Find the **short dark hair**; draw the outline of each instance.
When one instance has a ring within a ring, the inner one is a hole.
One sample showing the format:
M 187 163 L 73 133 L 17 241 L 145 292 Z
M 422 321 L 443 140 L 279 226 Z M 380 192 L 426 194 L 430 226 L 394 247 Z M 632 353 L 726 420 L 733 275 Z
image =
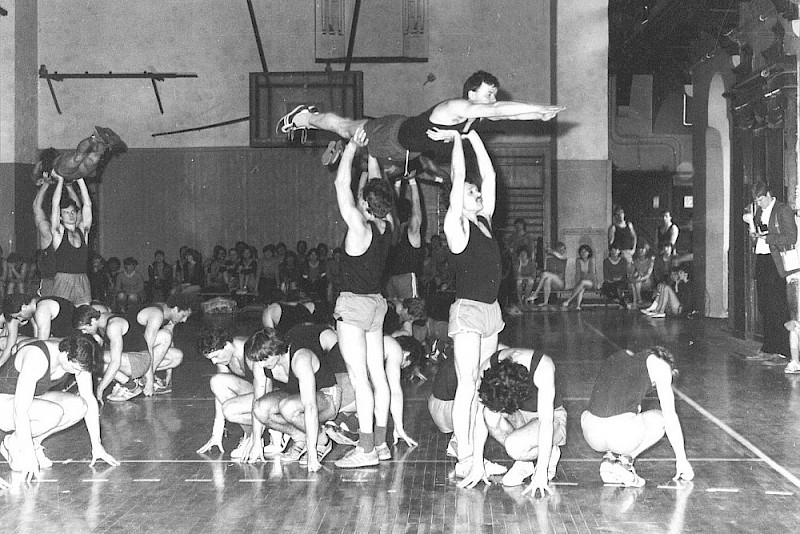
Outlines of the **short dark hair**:
M 402 304 L 408 314 L 414 321 L 423 320 L 427 318 L 425 303 L 424 299 L 414 298 L 407 298 L 402 301 Z
M 73 316 L 73 321 L 72 319 L 73 328 L 79 328 L 82 326 L 89 325 L 92 319 L 99 319 L 101 315 L 99 311 L 90 305 L 82 305 L 75 309 Z
M 197 300 L 188 294 L 180 293 L 175 293 L 177 294 L 170 295 L 166 303 L 168 307 L 172 308 L 177 307 L 181 311 L 192 311 L 194 307 Z
M 16 294 L 7 295 L 3 298 L 2 305 L 3 315 L 7 321 L 12 320 L 12 315 L 20 312 L 23 305 L 28 303 L 36 297 L 35 295 L 23 294 L 16 293 Z
M 675 357 L 669 350 L 662 346 L 653 346 L 647 349 L 649 353 L 663 360 L 669 364 L 673 369 L 675 366 Z
M 755 199 L 759 197 L 764 196 L 769 193 L 771 193 L 771 189 L 768 183 L 761 181 L 756 181 L 751 187 L 751 191 L 753 199 Z
M 133 257 L 126 257 L 123 261 L 123 265 L 126 266 L 130 265 L 135 266 L 137 266 L 139 262 Z
M 252 335 L 245 343 L 245 357 L 252 361 L 258 362 L 263 361 L 274 355 L 282 354 L 286 351 L 288 346 L 281 338 L 275 329 L 269 327 L 265 327 Z
M 165 256 L 165 255 L 164 251 L 159 249 L 154 252 L 154 256 L 160 255 Z
M 408 361 L 409 359 L 409 364 L 408 369 L 414 369 L 415 367 L 419 367 L 425 353 L 425 349 L 421 342 L 411 336 L 399 336 L 395 338 L 401 348 L 400 350 L 409 352 Z
M 591 246 L 587 244 L 582 244 L 584 245 L 580 245 L 578 251 L 578 255 L 580 255 L 581 251 L 586 250 L 588 253 L 588 258 L 592 258 L 593 256 L 593 250 Z
M 79 207 L 76 201 L 71 198 L 65 197 L 60 200 L 60 210 L 69 209 L 67 208 L 73 207 L 76 211 L 79 211 Z
M 523 401 L 530 397 L 533 389 L 530 371 L 524 366 L 509 359 L 505 359 L 492 366 L 484 372 L 479 391 L 481 402 L 491 411 L 510 414 L 516 412 Z
M 466 99 L 468 98 L 468 92 L 477 90 L 483 83 L 485 83 L 490 86 L 494 86 L 499 88 L 499 81 L 495 76 L 483 70 L 479 70 L 468 77 L 463 85 L 462 97 Z
M 77 333 L 64 338 L 59 342 L 58 347 L 59 351 L 67 353 L 68 360 L 77 364 L 84 370 L 90 373 L 95 369 L 97 361 L 98 355 L 100 353 L 98 345 L 94 338 L 90 335 Z
M 514 221 L 514 225 L 518 224 L 522 224 L 524 228 L 527 226 L 525 219 L 521 218 L 516 218 Z
M 375 178 L 368 181 L 362 191 L 362 195 L 368 206 L 368 212 L 378 219 L 382 219 L 388 215 L 393 207 L 393 191 L 390 184 L 384 180 Z
M 216 327 L 214 328 L 207 328 L 201 332 L 197 342 L 198 349 L 202 355 L 206 355 L 218 350 L 221 350 L 227 343 L 231 343 L 233 339 L 232 335 L 226 330 L 220 327 Z

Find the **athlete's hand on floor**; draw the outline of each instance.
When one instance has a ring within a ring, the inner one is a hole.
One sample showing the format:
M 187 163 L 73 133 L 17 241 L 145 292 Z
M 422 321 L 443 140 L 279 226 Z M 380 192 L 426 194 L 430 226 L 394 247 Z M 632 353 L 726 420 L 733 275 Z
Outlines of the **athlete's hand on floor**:
M 195 453 L 202 454 L 211 451 L 213 447 L 217 447 L 221 453 L 225 452 L 222 445 L 222 436 L 216 436 L 212 435 L 206 443 L 200 448 Z
M 458 488 L 467 489 L 475 487 L 479 482 L 483 482 L 487 486 L 492 485 L 485 472 L 484 463 L 482 462 L 475 462 L 473 459 L 473 464 L 471 469 L 467 476 L 462 481 L 458 483 Z
M 14 469 L 22 474 L 24 479 L 27 483 L 31 482 L 34 478 L 39 479 L 41 475 L 40 466 L 33 450 L 24 450 L 20 451 L 19 457 L 14 459 Z
M 319 471 L 322 467 L 321 463 L 319 462 L 314 450 L 312 450 L 307 453 L 306 457 L 307 461 L 307 471 L 310 473 Z
M 144 382 L 145 382 L 143 386 L 143 392 L 146 397 L 150 397 L 154 396 L 154 381 L 149 381 L 145 380 Z
M 541 491 L 541 496 L 545 497 L 554 493 L 548 482 L 547 477 L 547 469 L 542 469 L 541 471 L 537 468 L 534 474 L 531 482 L 525 490 L 523 490 L 523 495 L 529 494 L 534 497 L 537 497 L 537 492 Z
M 242 463 L 248 463 L 265 462 L 264 451 L 263 438 L 255 439 L 252 436 L 249 438 L 250 442 L 250 446 L 242 457 L 241 460 Z
M 402 439 L 410 447 L 417 447 L 419 443 L 409 436 L 407 434 L 404 430 L 401 431 L 396 428 L 393 430 L 393 434 L 394 440 L 393 445 L 397 445 L 397 443 Z
M 693 480 L 695 474 L 688 460 L 683 460 L 676 461 L 676 476 L 672 479 L 676 481 L 680 480 L 689 481 Z
M 92 459 L 88 467 L 93 467 L 98 460 L 102 460 L 106 462 L 109 466 L 119 466 L 120 462 L 117 460 L 104 449 L 101 445 L 99 448 L 92 450 Z

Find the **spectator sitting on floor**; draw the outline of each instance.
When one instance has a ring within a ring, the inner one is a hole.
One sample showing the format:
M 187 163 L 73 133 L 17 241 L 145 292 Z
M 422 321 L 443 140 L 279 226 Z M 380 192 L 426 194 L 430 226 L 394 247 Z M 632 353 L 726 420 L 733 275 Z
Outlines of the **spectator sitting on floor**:
M 138 261 L 132 257 L 128 257 L 123 260 L 124 271 L 117 278 L 115 290 L 116 296 L 116 308 L 122 313 L 127 313 L 129 307 L 136 308 L 143 300 L 145 289 L 145 282 L 143 277 L 136 269 L 138 265 Z
M 107 269 L 105 260 L 98 253 L 91 253 L 91 267 L 89 271 L 89 277 L 92 300 L 99 302 L 108 302 L 110 293 L 114 286 L 111 285 L 111 278 Z
M 532 258 L 531 250 L 525 246 L 521 246 L 516 252 L 515 279 L 516 285 L 517 303 L 523 304 L 530 295 L 533 290 L 536 278 L 536 265 Z M 509 306 L 509 313 L 516 314 L 522 313 L 518 307 L 514 306 Z
M 682 267 L 674 268 L 670 273 L 670 283 L 666 282 L 659 284 L 654 300 L 649 308 L 641 310 L 642 313 L 652 318 L 664 318 L 667 314 L 672 315 L 691 314 L 694 310 L 694 305 L 693 288 L 689 278 L 688 272 Z
M 660 283 L 669 281 L 669 274 L 672 267 L 672 261 L 674 257 L 672 245 L 668 243 L 664 243 L 660 248 L 657 255 L 654 259 L 653 268 L 651 276 L 652 283 L 652 287 L 657 287 Z
M 581 310 L 581 305 L 585 291 L 596 288 L 597 284 L 596 270 L 594 261 L 592 248 L 586 244 L 582 244 L 578 250 L 578 256 L 576 260 L 575 277 L 575 281 L 572 293 L 568 299 L 562 303 L 562 307 L 567 308 L 574 299 L 576 305 L 576 310 Z
M 8 257 L 6 261 L 6 265 L 4 282 L 6 289 L 6 294 L 25 293 L 25 284 L 28 272 L 28 266 L 23 256 L 17 252 L 12 252 Z
M 316 248 L 312 248 L 307 253 L 307 261 L 302 267 L 302 272 L 300 282 L 300 288 L 307 296 L 313 300 L 325 299 L 327 292 L 327 277 L 324 263 L 320 260 L 318 252 Z
M 545 265 L 545 269 L 541 274 L 538 285 L 535 290 L 526 300 L 526 304 L 533 304 L 538 296 L 539 292 L 543 290 L 543 300 L 538 306 L 542 307 L 548 305 L 550 297 L 551 291 L 564 289 L 565 285 L 565 275 L 567 259 L 567 252 L 566 245 L 562 242 L 557 242 L 555 250 L 548 248 L 545 249 L 547 256 Z
M 205 272 L 203 268 L 202 256 L 197 250 L 189 248 L 186 252 L 185 261 L 182 265 L 182 278 L 181 283 L 177 285 L 174 291 L 178 293 L 192 294 L 193 293 L 200 293 L 205 282 Z
M 624 296 L 624 289 L 627 284 L 628 268 L 628 263 L 621 255 L 621 251 L 616 245 L 612 245 L 609 250 L 609 257 L 604 260 L 603 266 L 604 282 L 601 291 L 604 297 L 619 303 L 621 307 L 627 309 L 628 305 Z
M 254 248 L 246 245 L 242 250 L 240 262 L 237 267 L 239 284 L 239 291 L 247 293 L 255 293 L 257 288 L 258 278 L 258 263 L 256 259 L 256 252 Z
M 165 300 L 170 295 L 173 284 L 173 275 L 171 265 L 165 261 L 165 253 L 161 250 L 156 250 L 154 254 L 154 260 L 148 267 L 148 292 L 151 300 L 160 301 Z
M 210 292 L 217 293 L 227 293 L 227 287 L 224 276 L 225 272 L 225 264 L 227 253 L 224 247 L 220 245 L 214 245 L 212 256 L 208 264 L 207 270 L 206 285 Z

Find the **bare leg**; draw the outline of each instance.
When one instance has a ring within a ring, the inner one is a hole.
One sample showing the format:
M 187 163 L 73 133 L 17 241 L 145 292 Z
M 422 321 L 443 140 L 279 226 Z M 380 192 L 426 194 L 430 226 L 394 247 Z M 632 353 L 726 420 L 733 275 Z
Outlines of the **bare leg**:
M 310 127 L 333 132 L 346 139 L 350 139 L 355 133 L 358 128 L 362 127 L 368 121 L 365 119 L 356 120 L 342 117 L 333 113 L 317 113 L 301 112 L 296 115 L 293 120 L 293 124 L 299 128 L 305 128 Z
M 374 431 L 374 423 L 373 419 L 375 407 L 375 400 L 367 369 L 367 334 L 361 329 L 356 326 L 347 324 L 339 320 L 337 327 L 340 348 L 347 367 L 350 380 L 354 389 L 356 401 L 356 410 L 359 421 L 359 433 L 368 434 L 371 438 Z M 367 452 L 371 452 L 375 447 L 369 447 L 369 443 L 365 443 L 360 446 Z

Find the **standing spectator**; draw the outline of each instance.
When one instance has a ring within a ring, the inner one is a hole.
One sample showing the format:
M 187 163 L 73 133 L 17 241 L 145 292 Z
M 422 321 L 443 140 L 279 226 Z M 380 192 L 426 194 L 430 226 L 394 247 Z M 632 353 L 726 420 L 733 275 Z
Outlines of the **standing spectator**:
M 764 251 L 763 244 L 759 248 L 759 240 L 763 240 L 768 247 L 776 270 L 780 277 L 785 279 L 789 316 L 786 327 L 789 331 L 789 346 L 792 361 L 786 367 L 785 373 L 800 373 L 800 362 L 798 358 L 800 347 L 799 333 L 797 328 L 800 317 L 800 269 L 784 264 L 781 253 L 794 250 L 797 240 L 797 229 L 794 210 L 785 203 L 777 200 L 772 194 L 767 183 L 757 182 L 752 187 L 752 195 L 757 208 L 753 215 L 745 219 L 749 226 L 751 237 L 756 240 L 757 251 Z M 781 348 L 783 341 L 776 325 L 785 317 L 781 302 L 785 300 L 774 294 L 773 300 L 765 302 L 764 329 L 765 345 L 770 334 L 777 338 L 769 341 L 771 347 Z M 767 283 L 763 284 L 765 292 L 764 298 L 768 298 L 770 289 L 777 290 L 777 286 L 767 286 L 769 273 L 763 263 L 761 266 L 765 271 L 762 275 Z M 785 360 L 779 352 L 764 364 L 781 365 Z M 759 309 L 761 305 L 761 294 L 759 294 Z
M 165 254 L 161 249 L 154 252 L 154 260 L 148 267 L 149 288 L 150 300 L 162 302 L 166 300 L 170 293 L 173 285 L 173 276 L 171 266 L 165 262 Z
M 603 266 L 604 282 L 600 292 L 607 298 L 618 302 L 622 308 L 627 309 L 628 305 L 624 296 L 624 289 L 627 283 L 628 267 L 628 262 L 621 256 L 621 252 L 617 245 L 612 245 L 609 250 L 609 257 L 604 260 Z
M 618 249 L 629 266 L 632 262 L 637 243 L 637 236 L 632 223 L 626 221 L 624 209 L 620 206 L 615 206 L 613 210 L 613 218 L 612 223 L 608 230 L 608 238 L 609 250 L 613 245 Z
M 670 244 L 674 254 L 680 231 L 678 226 L 673 222 L 671 213 L 668 209 L 661 212 L 662 220 L 657 228 L 656 241 L 656 250 L 660 250 L 664 244 Z
M 593 257 L 593 250 L 588 244 L 582 244 L 578 250 L 578 256 L 576 260 L 575 277 L 575 281 L 572 294 L 561 306 L 567 308 L 574 299 L 576 303 L 576 310 L 581 310 L 581 305 L 584 294 L 586 290 L 594 289 L 597 285 L 596 269 Z

